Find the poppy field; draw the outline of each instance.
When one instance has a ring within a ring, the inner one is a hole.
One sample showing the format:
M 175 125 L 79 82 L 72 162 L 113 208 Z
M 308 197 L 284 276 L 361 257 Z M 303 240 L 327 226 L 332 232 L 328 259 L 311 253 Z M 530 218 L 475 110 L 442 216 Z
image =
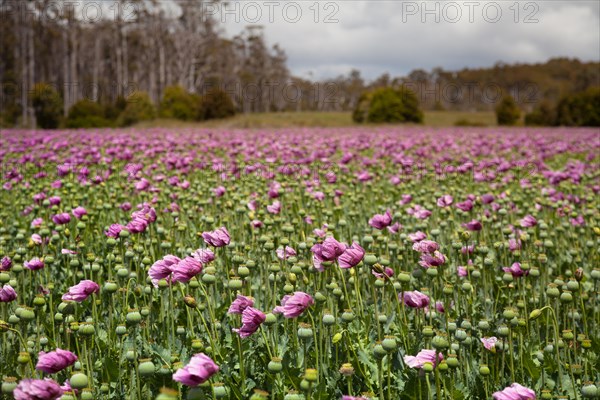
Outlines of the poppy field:
M 35 131 L 3 131 L 0 146 L 2 186 L 0 193 L 0 398 L 21 400 L 88 399 L 266 399 L 373 399 L 384 400 L 417 399 L 583 399 L 600 397 L 600 135 L 593 129 L 368 127 L 261 130 L 156 129 Z

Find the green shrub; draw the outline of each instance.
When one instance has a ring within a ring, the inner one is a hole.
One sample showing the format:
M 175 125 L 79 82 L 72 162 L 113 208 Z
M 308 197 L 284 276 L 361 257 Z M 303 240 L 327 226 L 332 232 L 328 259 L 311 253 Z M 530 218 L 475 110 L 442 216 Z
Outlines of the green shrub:
M 498 125 L 504 125 L 511 126 L 515 125 L 518 121 L 520 117 L 520 111 L 515 101 L 512 96 L 505 96 L 498 105 L 495 110 Z
M 109 127 L 114 124 L 105 117 L 105 108 L 98 103 L 88 99 L 84 99 L 77 102 L 70 108 L 65 124 L 66 128 L 86 128 Z
M 528 126 L 551 126 L 556 125 L 556 108 L 552 106 L 549 102 L 543 102 L 538 106 L 531 112 L 525 115 L 524 123 Z
M 465 127 L 483 127 L 487 126 L 485 123 L 481 122 L 472 121 L 468 119 L 464 118 L 460 118 L 454 122 L 454 126 Z
M 122 96 L 118 96 L 114 103 L 108 103 L 104 105 L 104 114 L 106 118 L 111 121 L 116 121 L 121 113 L 124 111 L 127 105 L 127 100 Z
M 362 94 L 353 113 L 353 121 L 360 123 L 364 122 L 377 123 L 402 123 L 406 122 L 423 123 L 423 112 L 420 110 L 418 100 L 415 94 L 409 90 L 404 88 L 397 89 L 389 88 L 381 88 L 368 93 Z
M 63 102 L 59 93 L 50 85 L 43 83 L 39 83 L 34 86 L 33 92 L 30 97 L 38 126 L 44 129 L 55 129 L 59 126 L 63 113 Z
M 159 107 L 160 111 L 159 112 L 160 117 L 165 118 L 173 118 L 181 120 L 192 120 L 196 117 L 198 100 L 197 96 L 192 95 L 180 86 L 170 86 L 165 89 L 162 100 Z
M 117 123 L 120 126 L 130 126 L 140 121 L 155 119 L 156 115 L 156 110 L 147 93 L 143 92 L 136 92 L 128 97 L 126 101 L 126 105 L 123 111 L 119 116 Z
M 556 110 L 556 124 L 564 126 L 600 126 L 600 87 L 594 87 L 582 92 L 566 96 L 561 99 L 558 104 Z
M 219 119 L 230 117 L 236 114 L 235 106 L 229 95 L 224 91 L 220 89 L 213 89 L 203 96 L 200 99 L 197 117 L 198 120 Z

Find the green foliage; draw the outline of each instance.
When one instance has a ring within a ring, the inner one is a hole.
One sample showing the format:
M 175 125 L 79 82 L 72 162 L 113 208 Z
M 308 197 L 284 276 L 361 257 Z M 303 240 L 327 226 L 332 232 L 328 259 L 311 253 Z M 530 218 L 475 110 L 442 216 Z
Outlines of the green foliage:
M 147 93 L 143 92 L 136 92 L 128 97 L 126 101 L 126 105 L 123 111 L 119 116 L 117 122 L 118 126 L 130 126 L 140 121 L 151 120 L 156 117 L 156 110 Z
M 181 120 L 191 120 L 195 119 L 198 100 L 197 96 L 192 95 L 180 86 L 170 86 L 165 89 L 163 97 L 159 107 L 159 116 L 163 118 L 173 118 Z
M 65 124 L 66 128 L 87 128 L 108 127 L 113 125 L 105 116 L 105 108 L 100 104 L 88 99 L 84 99 L 77 102 L 70 108 Z
M 520 111 L 515 101 L 512 96 L 505 96 L 498 105 L 495 110 L 498 125 L 514 126 L 518 121 L 520 117 Z
M 470 120 L 466 118 L 461 118 L 457 120 L 456 120 L 454 124 L 454 126 L 473 127 L 482 127 L 486 126 L 486 124 L 481 122 L 473 121 Z
M 230 117 L 236 114 L 236 110 L 232 100 L 226 92 L 220 89 L 213 89 L 201 98 L 198 110 L 197 118 L 200 120 L 219 119 Z
M 33 93 L 30 94 L 30 97 L 38 126 L 44 129 L 54 129 L 58 128 L 63 112 L 63 103 L 60 95 L 52 86 L 45 83 L 39 83 L 34 86 Z
M 388 88 L 381 88 L 369 93 L 361 95 L 353 114 L 353 118 L 355 122 L 385 123 L 404 123 L 406 122 L 423 123 L 423 114 L 419 107 L 419 103 L 415 94 L 406 88 L 395 89 L 387 87 Z
M 532 112 L 525 115 L 525 125 L 532 126 L 552 126 L 556 124 L 556 109 L 548 102 L 542 102 L 539 106 L 535 108 Z
M 558 104 L 556 110 L 556 124 L 564 126 L 600 126 L 600 87 L 594 87 L 580 93 L 563 97 Z

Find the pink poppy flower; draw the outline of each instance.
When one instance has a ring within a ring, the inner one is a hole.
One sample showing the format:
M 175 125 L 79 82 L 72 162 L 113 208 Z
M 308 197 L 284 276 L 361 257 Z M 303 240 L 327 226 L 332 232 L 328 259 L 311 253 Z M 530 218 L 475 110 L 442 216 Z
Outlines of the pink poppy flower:
M 428 306 L 430 302 L 429 297 L 423 293 L 416 291 L 410 291 L 404 292 L 403 299 L 404 303 L 408 306 L 414 308 L 423 308 Z
M 148 274 L 151 279 L 151 283 L 156 287 L 158 287 L 158 283 L 161 279 L 165 279 L 170 282 L 173 271 L 174 266 L 178 264 L 182 260 L 174 255 L 165 255 L 162 259 L 155 262 L 149 269 Z
M 176 264 L 170 267 L 173 272 L 172 277 L 172 282 L 181 282 L 185 283 L 189 282 L 192 278 L 202 272 L 203 266 L 198 260 L 192 257 L 187 256 Z
M 439 250 L 440 247 L 438 243 L 434 241 L 428 240 L 422 240 L 413 244 L 413 250 L 423 253 L 433 253 L 438 250 Z
M 453 197 L 450 195 L 445 195 L 437 199 L 437 203 L 438 207 L 447 207 L 453 204 Z
M 17 294 L 15 290 L 8 284 L 6 284 L 0 288 L 0 302 L 6 303 L 14 301 L 17 297 Z
M 233 301 L 228 310 L 228 314 L 242 314 L 246 308 L 254 305 L 254 300 L 252 297 L 248 297 L 238 294 L 236 299 Z
M 314 304 L 314 300 L 311 296 L 306 293 L 297 291 L 292 295 L 285 295 L 281 301 L 281 306 L 276 307 L 272 310 L 274 314 L 283 313 L 285 318 L 293 318 L 297 317 L 303 313 L 308 307 Z
M 537 225 L 537 221 L 536 218 L 531 215 L 526 215 L 522 220 L 521 218 L 520 223 L 521 227 L 526 227 L 524 228 L 536 226 Z
M 391 210 L 386 210 L 385 214 L 377 214 L 375 215 L 368 221 L 369 225 L 377 229 L 381 230 L 386 227 L 390 225 L 392 221 L 392 217 L 390 211 Z
M 48 378 L 43 379 L 45 380 L 31 379 L 22 379 L 13 392 L 14 400 L 56 400 L 62 396 L 63 392 L 59 384 Z
M 176 371 L 173 375 L 173 380 L 181 383 L 187 386 L 197 386 L 203 383 L 219 371 L 219 368 L 213 360 L 203 353 L 200 353 L 193 356 L 188 364 Z
M 416 356 L 404 356 L 404 361 L 407 366 L 411 368 L 416 368 L 421 369 L 427 363 L 431 363 L 435 367 L 437 363 L 443 359 L 443 355 L 440 353 L 438 353 L 434 350 L 424 349 L 419 352 Z
M 285 250 L 284 248 L 277 248 L 276 253 L 278 258 L 284 260 L 288 259 L 289 257 L 296 256 L 296 252 L 293 248 L 289 246 L 285 246 Z
M 273 204 L 269 205 L 266 206 L 268 212 L 272 214 L 279 214 L 281 210 L 281 205 L 280 201 L 274 201 Z
M 340 268 L 351 268 L 359 264 L 365 256 L 365 251 L 358 243 L 354 242 L 351 246 L 346 248 L 343 253 L 339 256 L 338 261 Z
M 227 246 L 230 242 L 230 237 L 229 233 L 225 227 L 221 227 L 213 231 L 202 232 L 202 237 L 206 243 L 215 247 L 222 247 Z
M 492 394 L 494 400 L 529 400 L 536 399 L 536 395 L 534 391 L 521 385 L 517 383 L 513 383 L 501 391 L 496 392 Z
M 259 310 L 249 306 L 244 309 L 242 313 L 242 327 L 239 329 L 232 329 L 232 331 L 238 333 L 241 338 L 245 338 L 250 336 L 259 329 L 260 325 L 266 320 L 266 315 Z
M 521 267 L 520 263 L 516 262 L 514 263 L 513 263 L 511 267 L 504 267 L 502 268 L 504 272 L 511 273 L 513 277 L 523 277 L 521 276 L 526 275 L 530 272 L 528 270 L 526 271 L 522 270 Z
M 78 360 L 77 356 L 68 350 L 64 350 L 57 348 L 56 350 L 48 353 L 40 352 L 37 364 L 35 369 L 50 374 L 56 373 L 74 364 Z
M 99 292 L 99 285 L 94 282 L 90 280 L 84 280 L 76 285 L 69 288 L 69 291 L 62 296 L 62 301 L 70 301 L 81 302 L 88 298 L 91 294 Z
M 480 340 L 484 346 L 487 350 L 491 350 L 495 348 L 495 343 L 499 340 L 495 337 L 490 337 L 486 338 L 480 338 Z

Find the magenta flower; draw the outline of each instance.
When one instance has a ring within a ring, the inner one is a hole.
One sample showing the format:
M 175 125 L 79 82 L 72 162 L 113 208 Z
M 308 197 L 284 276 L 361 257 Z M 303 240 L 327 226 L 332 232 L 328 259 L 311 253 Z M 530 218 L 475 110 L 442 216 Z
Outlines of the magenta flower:
M 399 232 L 402 228 L 402 225 L 397 222 L 387 227 L 388 232 L 392 233 L 390 234 L 395 234 Z
M 0 302 L 7 303 L 13 301 L 17 298 L 17 294 L 15 290 L 9 285 L 7 284 L 0 288 Z
M 10 257 L 6 256 L 4 256 L 0 262 L 0 271 L 7 271 L 11 269 L 12 265 L 12 260 Z
M 188 256 L 181 260 L 175 265 L 171 267 L 172 272 L 173 270 L 172 279 L 173 282 L 181 282 L 185 283 L 190 281 L 193 277 L 202 272 L 203 266 L 199 261 L 192 257 Z
M 422 241 L 423 240 L 428 236 L 424 233 L 420 231 L 417 231 L 417 232 L 409 234 L 408 235 L 409 238 L 413 243 Z
M 221 227 L 211 232 L 203 232 L 202 235 L 203 238 L 206 243 L 215 247 L 222 247 L 227 246 L 230 242 L 230 237 L 229 233 L 225 227 Z
M 62 296 L 62 301 L 70 301 L 81 302 L 88 298 L 91 294 L 99 292 L 99 285 L 94 282 L 90 280 L 84 280 L 74 286 L 70 287 L 69 291 Z
M 453 204 L 453 197 L 450 195 L 445 195 L 437 199 L 437 205 L 440 207 L 447 207 Z
M 144 232 L 147 228 L 149 224 L 148 220 L 145 219 L 140 217 L 137 217 L 133 219 L 126 225 L 126 229 L 131 233 L 135 234 Z
M 311 251 L 317 256 L 324 261 L 333 261 L 339 257 L 346 250 L 344 245 L 336 240 L 336 239 L 330 236 L 325 239 L 322 244 L 316 244 L 311 247 Z
M 388 267 L 387 266 L 384 270 L 384 272 L 382 273 L 376 272 L 373 268 L 371 271 L 374 276 L 378 278 L 388 278 L 394 276 L 394 271 L 392 268 Z
M 71 219 L 70 215 L 67 213 L 59 213 L 61 214 L 57 214 L 52 217 L 52 221 L 57 225 L 61 225 L 69 223 Z
M 303 313 L 308 307 L 314 304 L 314 300 L 311 296 L 306 293 L 297 291 L 292 295 L 285 295 L 281 301 L 281 306 L 276 307 L 272 310 L 274 314 L 283 313 L 285 318 L 293 318 L 297 317 Z
M 219 368 L 213 360 L 202 352 L 194 355 L 186 366 L 179 369 L 173 375 L 173 380 L 181 383 L 187 386 L 197 386 L 203 383 L 219 371 Z
M 39 227 L 42 225 L 43 221 L 43 219 L 41 218 L 36 218 L 31 222 L 31 226 L 32 228 Z
M 436 250 L 433 254 L 425 253 L 421 253 L 421 259 L 418 264 L 425 268 L 436 267 L 442 265 L 446 262 L 446 258 L 443 254 Z
M 521 241 L 513 238 L 510 238 L 508 242 L 509 250 L 512 252 L 516 251 L 521 249 Z
M 377 214 L 375 215 L 368 221 L 369 225 L 377 229 L 381 230 L 386 227 L 390 225 L 392 221 L 392 217 L 390 211 L 391 210 L 386 210 L 385 214 Z
M 216 187 L 218 188 L 213 189 L 213 191 L 216 197 L 222 197 L 226 192 L 226 188 L 222 186 Z
M 43 380 L 33 379 L 25 379 L 21 380 L 15 389 L 13 395 L 15 400 L 56 400 L 62 396 L 63 392 L 59 384 L 48 378 Z
M 285 249 L 281 248 L 277 248 L 276 253 L 278 258 L 284 260 L 297 254 L 295 250 L 291 247 L 286 245 Z
M 254 305 L 254 300 L 252 297 L 248 297 L 238 294 L 236 298 L 229 307 L 228 312 L 230 314 L 242 314 L 245 309 Z
M 87 215 L 87 210 L 84 208 L 80 206 L 79 206 L 72 210 L 72 214 L 77 218 L 80 219 L 83 215 Z
M 162 279 L 167 279 L 168 283 L 170 281 L 174 266 L 179 263 L 181 259 L 175 256 L 171 255 L 165 255 L 162 259 L 155 262 L 149 269 L 148 274 L 151 279 L 151 283 L 156 287 L 158 286 L 158 282 Z
M 413 250 L 423 253 L 433 253 L 438 250 L 439 250 L 440 247 L 438 243 L 434 241 L 428 240 L 422 240 L 413 244 Z
M 254 219 L 254 220 L 251 221 L 251 226 L 256 229 L 263 227 L 263 225 L 264 225 L 262 221 Z
M 363 260 L 365 253 L 365 251 L 358 243 L 354 242 L 351 246 L 346 248 L 346 250 L 339 256 L 338 261 L 340 268 L 351 268 L 359 264 Z
M 463 224 L 461 225 L 470 231 L 479 231 L 482 229 L 482 225 L 481 222 L 475 219 L 474 219 L 469 222 Z
M 521 276 L 526 275 L 530 272 L 528 270 L 526 271 L 522 270 L 521 267 L 520 263 L 516 262 L 511 265 L 511 267 L 504 267 L 502 268 L 504 272 L 511 273 L 513 277 L 523 277 Z
M 47 199 L 49 200 L 50 206 L 59 205 L 61 202 L 61 198 L 58 196 L 53 196 Z
M 47 353 L 43 352 L 40 352 L 38 362 L 35 369 L 50 374 L 56 373 L 64 369 L 73 364 L 78 360 L 77 356 L 68 350 L 63 350 L 58 347 L 55 351 Z
M 536 218 L 531 215 L 526 215 L 522 220 L 521 218 L 520 223 L 521 227 L 526 227 L 524 228 L 536 226 L 537 225 L 537 221 Z
M 197 260 L 204 265 L 214 261 L 215 257 L 214 253 L 209 249 L 198 249 L 191 255 Z
M 491 337 L 487 338 L 480 338 L 480 340 L 486 349 L 491 351 L 491 350 L 495 348 L 495 343 L 499 340 L 495 337 Z
M 35 257 L 30 260 L 24 263 L 24 267 L 31 270 L 38 270 L 44 268 L 45 265 L 43 261 L 36 257 Z
M 428 306 L 430 302 L 429 297 L 423 293 L 416 291 L 410 291 L 404 292 L 403 299 L 404 303 L 408 306 L 414 308 L 424 308 Z
M 120 224 L 112 224 L 108 229 L 108 230 L 104 232 L 107 237 L 114 238 L 118 238 L 119 234 L 122 230 L 126 230 L 126 227 Z
M 42 237 L 38 234 L 32 234 L 31 239 L 33 243 L 37 244 L 41 244 L 43 242 Z
M 536 399 L 536 395 L 534 391 L 521 385 L 517 383 L 513 383 L 501 391 L 496 392 L 492 394 L 494 400 L 529 400 Z
M 267 205 L 267 211 L 272 214 L 279 214 L 281 210 L 281 203 L 278 201 L 274 201 L 272 205 Z
M 249 306 L 244 309 L 242 313 L 242 327 L 239 329 L 232 329 L 232 331 L 238 333 L 241 338 L 244 338 L 248 337 L 258 330 L 261 324 L 265 321 L 266 317 L 264 313 L 259 310 Z
M 255 211 L 258 207 L 259 206 L 257 201 L 256 200 L 252 200 L 247 203 L 247 206 L 251 211 Z
M 437 363 L 443 359 L 443 355 L 440 353 L 436 354 L 435 350 L 424 349 L 419 352 L 416 356 L 404 356 L 404 361 L 407 366 L 411 368 L 417 368 L 421 369 L 427 363 L 431 363 L 435 367 Z
M 459 203 L 456 204 L 456 207 L 463 211 L 467 212 L 472 210 L 473 206 L 473 204 L 471 200 L 466 200 L 466 201 Z
M 485 194 L 481 196 L 481 200 L 483 204 L 489 204 L 493 202 L 495 198 L 494 199 L 494 195 L 490 194 Z
M 466 277 L 468 274 L 467 268 L 463 266 L 457 266 L 457 275 L 460 277 Z

